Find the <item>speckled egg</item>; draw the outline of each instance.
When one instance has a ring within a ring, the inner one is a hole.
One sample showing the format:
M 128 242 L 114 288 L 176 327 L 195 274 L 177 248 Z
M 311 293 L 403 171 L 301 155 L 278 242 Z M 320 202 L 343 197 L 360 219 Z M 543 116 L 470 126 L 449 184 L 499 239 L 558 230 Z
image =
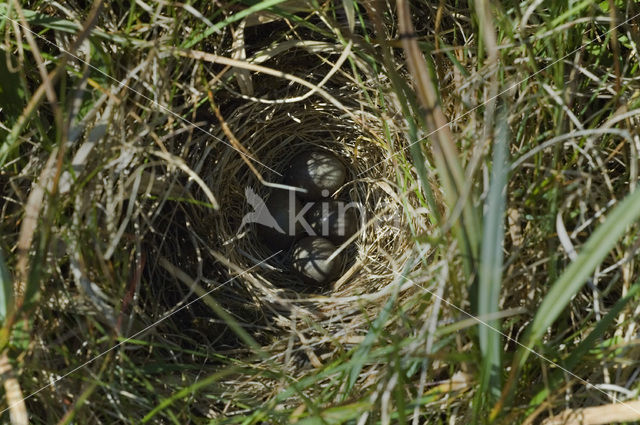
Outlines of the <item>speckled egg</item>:
M 297 192 L 299 199 L 306 201 L 320 200 L 334 192 L 344 183 L 346 175 L 346 170 L 345 166 L 338 157 L 328 152 L 316 150 L 302 153 L 293 158 L 288 168 L 285 172 L 285 183 L 289 185 L 306 189 L 308 193 L 303 193 Z
M 345 202 L 332 200 L 328 200 L 314 203 L 305 216 L 306 220 L 314 232 L 316 236 L 321 236 L 328 239 L 334 244 L 339 245 L 343 243 L 353 235 L 357 231 L 358 225 L 358 215 L 356 211 L 356 207 Z
M 302 234 L 303 228 L 298 220 L 292 227 L 290 220 L 294 218 L 301 209 L 300 203 L 295 196 L 290 196 L 294 193 L 290 191 L 276 189 L 270 193 L 265 203 L 266 211 L 261 210 L 257 211 L 257 228 L 259 236 L 265 246 L 269 248 L 273 251 L 284 250 L 288 250 L 291 246 Z
M 311 283 L 326 283 L 335 279 L 338 275 L 341 269 L 343 261 L 343 257 L 340 253 L 334 260 L 327 261 L 336 249 L 336 246 L 327 239 L 320 237 L 305 237 L 297 242 L 294 246 L 292 253 L 292 268 L 305 281 Z

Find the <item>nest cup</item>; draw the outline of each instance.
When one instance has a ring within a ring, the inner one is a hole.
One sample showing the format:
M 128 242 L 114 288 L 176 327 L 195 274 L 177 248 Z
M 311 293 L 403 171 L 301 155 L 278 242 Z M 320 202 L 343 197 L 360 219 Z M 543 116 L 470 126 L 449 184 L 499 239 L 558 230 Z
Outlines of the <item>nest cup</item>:
M 411 238 L 403 217 L 401 199 L 394 188 L 396 172 L 388 152 L 372 141 L 372 135 L 359 130 L 360 126 L 346 118 L 343 112 L 321 101 L 267 106 L 250 102 L 236 109 L 227 119 L 227 123 L 253 160 L 228 147 L 210 155 L 210 167 L 204 167 L 201 175 L 214 192 L 221 207 L 218 212 L 200 210 L 194 225 L 197 233 L 207 236 L 208 243 L 218 251 L 229 263 L 217 261 L 216 266 L 226 276 L 230 286 L 242 287 L 252 310 L 259 309 L 271 326 L 275 314 L 280 325 L 286 325 L 295 312 L 320 318 L 327 304 L 317 305 L 312 301 L 315 295 L 338 297 L 376 292 L 392 282 L 396 276 L 388 269 L 390 255 L 405 252 Z M 344 251 L 345 261 L 337 280 L 326 285 L 304 283 L 290 268 L 290 251 L 273 256 L 273 252 L 261 242 L 254 223 L 240 229 L 243 217 L 254 209 L 247 203 L 245 189 L 249 188 L 265 200 L 271 189 L 261 182 L 245 161 L 249 160 L 267 182 L 282 183 L 282 174 L 294 156 L 311 149 L 331 152 L 345 164 L 347 175 L 344 184 L 332 198 L 361 205 L 358 214 L 360 232 Z
M 216 288 L 210 295 L 223 307 L 242 322 L 246 330 L 264 329 L 267 338 L 258 338 L 265 346 L 280 340 L 286 331 L 306 329 L 309 339 L 318 333 L 309 326 L 308 318 L 323 325 L 326 331 L 341 330 L 335 315 L 359 315 L 364 304 L 354 301 L 354 297 L 365 296 L 373 309 L 384 296 L 382 291 L 398 278 L 413 243 L 410 228 L 422 233 L 428 230 L 426 215 L 417 213 L 405 214 L 405 208 L 419 208 L 415 175 L 408 177 L 406 126 L 398 99 L 391 94 L 385 101 L 384 109 L 369 103 L 362 94 L 362 87 L 345 73 L 335 72 L 330 62 L 317 60 L 319 53 L 335 60 L 344 47 L 327 43 L 319 50 L 310 51 L 283 45 L 284 50 L 273 50 L 273 57 L 262 64 L 293 74 L 301 74 L 301 66 L 306 80 L 318 83 L 331 73 L 331 77 L 321 88 L 327 96 L 317 91 L 309 96 L 309 89 L 281 78 L 257 73 L 250 74 L 254 92 L 242 95 L 233 83 L 220 86 L 214 95 L 224 126 L 213 113 L 198 118 L 211 122 L 208 131 L 217 137 L 196 137 L 190 141 L 189 154 L 181 156 L 212 191 L 220 207 L 217 211 L 192 203 L 182 203 L 179 207 L 188 223 L 185 230 L 176 231 L 177 238 L 162 247 L 168 258 L 184 245 L 187 258 L 174 261 L 192 276 L 199 276 L 204 291 Z M 243 217 L 254 210 L 247 202 L 246 190 L 250 188 L 264 200 L 272 189 L 261 183 L 256 172 L 267 182 L 282 183 L 281 175 L 295 156 L 307 150 L 324 150 L 332 153 L 344 163 L 347 175 L 344 184 L 332 198 L 357 203 L 366 214 L 360 218 L 360 231 L 344 252 L 345 262 L 337 280 L 323 285 L 305 283 L 291 270 L 289 252 L 268 258 L 274 253 L 261 242 L 255 224 L 240 229 Z M 366 84 L 376 84 L 380 73 L 354 55 L 359 71 L 367 75 Z M 203 191 L 191 182 L 189 192 L 202 202 L 210 203 Z M 172 299 L 182 302 L 186 290 L 182 288 Z M 164 274 L 157 281 L 168 280 L 175 285 L 176 277 Z M 160 284 L 160 291 L 168 292 L 170 285 Z M 258 40 L 248 36 L 246 42 L 250 45 Z M 411 216 L 412 226 L 406 222 Z

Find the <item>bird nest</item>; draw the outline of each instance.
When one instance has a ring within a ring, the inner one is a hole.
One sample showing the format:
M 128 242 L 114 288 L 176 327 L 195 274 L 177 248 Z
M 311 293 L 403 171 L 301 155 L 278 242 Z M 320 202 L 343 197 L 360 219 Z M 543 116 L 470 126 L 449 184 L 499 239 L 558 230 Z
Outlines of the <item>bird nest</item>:
M 167 214 L 179 223 L 166 222 L 174 234 L 160 241 L 152 238 L 151 249 L 159 251 L 158 255 L 188 274 L 202 287 L 198 292 L 184 278 L 177 291 L 171 283 L 180 280 L 180 275 L 164 266 L 154 269 L 161 274 L 150 279 L 158 284 L 151 298 L 164 300 L 172 308 L 185 303 L 189 296 L 207 292 L 225 310 L 264 344 L 280 339 L 284 331 L 352 314 L 363 307 L 353 300 L 372 300 L 376 305 L 408 259 L 413 232 L 424 232 L 428 226 L 424 215 L 419 210 L 417 179 L 407 158 L 404 122 L 399 114 L 393 114 L 394 99 L 386 99 L 386 116 L 379 107 L 360 98 L 358 85 L 347 74 L 335 70 L 333 76 L 310 95 L 307 87 L 294 84 L 286 90 L 287 96 L 274 99 L 273 78 L 259 74 L 252 75 L 251 84 L 258 94 L 229 96 L 230 85 L 220 86 L 220 92 L 213 95 L 215 114 L 208 118 L 210 137 L 194 138 L 185 160 L 208 187 L 218 206 L 217 211 L 201 204 L 213 202 L 204 190 L 192 190 L 198 202 L 184 203 L 177 213 Z M 340 248 L 346 260 L 338 279 L 326 285 L 305 283 L 289 269 L 290 251 L 275 254 L 260 241 L 254 225 L 242 226 L 242 219 L 253 210 L 247 201 L 247 188 L 264 198 L 274 186 L 282 183 L 282 175 L 295 155 L 310 149 L 330 151 L 346 165 L 346 181 L 332 197 L 359 205 L 360 230 Z M 296 50 L 282 51 L 274 60 L 282 71 L 287 72 L 302 60 L 323 67 L 321 60 L 335 58 L 331 53 L 325 59 L 313 52 Z M 187 313 L 190 325 L 196 312 Z M 222 324 L 218 335 L 229 330 Z M 224 340 L 232 347 L 234 338 Z M 198 309 L 194 304 L 186 310 Z

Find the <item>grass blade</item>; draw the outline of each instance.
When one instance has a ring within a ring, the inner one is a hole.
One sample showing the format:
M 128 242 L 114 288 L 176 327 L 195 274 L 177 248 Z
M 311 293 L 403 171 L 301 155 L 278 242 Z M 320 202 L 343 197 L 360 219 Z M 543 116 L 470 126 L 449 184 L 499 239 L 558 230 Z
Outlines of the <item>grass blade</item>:
M 574 349 L 572 349 L 570 354 L 562 364 L 565 369 L 573 370 L 587 353 L 592 349 L 604 334 L 607 329 L 614 324 L 615 320 L 630 300 L 634 298 L 640 290 L 640 279 L 629 290 L 627 295 L 617 301 L 611 309 L 596 325 L 586 338 L 581 341 Z M 533 406 L 541 403 L 548 397 L 550 388 L 557 388 L 564 376 L 563 370 L 556 370 L 549 380 L 548 386 L 539 392 L 532 399 L 530 403 Z
M 549 326 L 554 322 L 591 275 L 595 269 L 607 256 L 629 225 L 633 224 L 640 216 L 640 191 L 635 191 L 616 206 L 611 212 L 607 218 L 596 230 L 584 245 L 580 254 L 567 268 L 553 285 L 545 297 L 531 325 L 528 336 L 525 340 L 525 345 L 530 348 L 539 340 Z M 527 349 L 522 349 L 518 358 L 520 366 L 524 364 L 530 353 Z
M 492 172 L 488 195 L 485 206 L 482 243 L 480 257 L 478 295 L 478 313 L 483 316 L 498 312 L 501 287 L 503 256 L 502 248 L 504 237 L 504 213 L 505 215 L 507 173 L 509 168 L 507 157 L 508 141 L 509 135 L 507 125 L 506 109 L 502 109 L 497 122 L 497 135 L 493 150 Z M 500 374 L 502 367 L 501 354 L 500 350 L 501 342 L 500 334 L 485 326 L 480 326 L 478 330 L 482 359 L 482 366 L 481 395 L 489 389 L 489 397 L 494 398 L 499 397 L 501 391 Z M 494 328 L 499 329 L 500 324 L 499 320 L 492 320 L 487 323 Z
M 266 0 L 253 4 L 249 7 L 231 15 L 222 21 L 207 29 L 186 43 L 184 43 L 182 47 L 187 48 L 191 48 L 201 41 L 215 32 L 220 32 L 221 29 L 232 23 L 242 19 L 252 14 L 253 13 L 268 9 L 279 4 L 284 2 L 284 0 Z
M 342 4 L 345 12 L 349 28 L 352 32 L 355 27 L 355 9 L 353 0 L 343 0 Z
M 463 169 L 458 151 L 446 117 L 441 107 L 438 89 L 432 78 L 433 74 L 427 61 L 416 40 L 407 37 L 402 39 L 401 43 L 405 52 L 408 69 L 414 80 L 414 89 L 425 113 L 423 118 L 424 126 L 430 140 L 435 164 L 441 179 L 444 196 L 447 204 L 452 212 L 456 211 L 459 202 L 463 203 L 460 217 L 456 217 L 457 221 L 455 232 L 457 239 L 459 240 L 467 276 L 472 276 L 476 271 L 479 246 L 480 226 L 476 211 L 469 195 L 472 190 L 466 183 Z M 411 34 L 415 31 L 411 18 L 409 3 L 405 0 L 401 0 L 397 2 L 398 22 L 398 27 L 401 33 Z
M 322 412 L 320 416 L 313 416 L 302 419 L 297 422 L 298 425 L 337 425 L 357 419 L 359 415 L 361 415 L 363 411 L 370 409 L 371 405 L 366 402 L 358 402 L 356 403 L 348 404 L 343 406 L 339 406 L 326 409 Z
M 377 341 L 394 309 L 400 287 L 406 282 L 406 277 L 410 270 L 410 265 L 414 264 L 412 258 L 407 263 L 407 267 L 395 284 L 396 285 L 390 297 L 381 311 L 378 316 L 371 325 L 370 329 L 364 340 L 356 350 L 353 355 L 352 359 L 348 362 L 349 367 L 345 389 L 342 398 L 343 401 L 347 399 L 357 380 L 360 376 L 360 372 L 369 358 L 369 354 L 375 342 Z
M 21 9 L 25 19 L 33 27 L 41 26 L 50 30 L 71 34 L 77 34 L 81 32 L 83 28 L 81 24 L 68 20 L 46 14 L 41 12 L 28 9 Z M 107 32 L 99 28 L 93 28 L 91 32 L 90 36 L 109 41 L 123 45 L 129 45 L 141 46 L 149 43 L 139 39 L 113 32 Z M 0 2 L 0 13 L 4 15 L 11 9 L 8 6 L 7 2 Z M 0 20 L 0 28 L 2 28 L 2 23 Z
M 13 289 L 12 280 L 4 259 L 1 248 L 0 250 L 0 320 L 4 321 L 8 314 L 11 314 L 14 304 Z

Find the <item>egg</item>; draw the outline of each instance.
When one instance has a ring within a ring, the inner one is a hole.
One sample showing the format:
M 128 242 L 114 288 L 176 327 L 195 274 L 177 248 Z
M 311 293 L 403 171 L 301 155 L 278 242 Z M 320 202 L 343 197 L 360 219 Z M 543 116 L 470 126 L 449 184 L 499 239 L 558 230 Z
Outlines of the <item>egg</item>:
M 326 283 L 336 278 L 340 271 L 343 263 L 343 258 L 342 254 L 338 254 L 332 261 L 327 261 L 337 247 L 327 239 L 320 237 L 315 237 L 311 236 L 299 240 L 294 246 L 292 253 L 292 268 L 305 282 L 314 283 Z
M 358 219 L 356 211 L 357 207 L 341 201 L 328 200 L 314 203 L 307 213 L 305 219 L 317 236 L 321 236 L 328 239 L 334 244 L 339 245 L 343 243 L 353 235 L 357 231 L 358 225 Z
M 291 222 L 301 209 L 301 204 L 296 198 L 292 191 L 282 190 L 273 190 L 269 194 L 264 206 L 266 210 L 257 211 L 257 228 L 259 236 L 263 243 L 274 252 L 280 250 L 288 250 L 295 241 L 302 235 L 303 229 L 302 224 L 296 220 L 295 224 L 291 225 Z
M 284 182 L 289 185 L 302 188 L 307 190 L 307 193 L 297 192 L 299 199 L 306 201 L 320 200 L 334 192 L 344 183 L 346 175 L 346 169 L 344 164 L 334 155 L 327 152 L 315 150 L 304 152 L 294 157 L 285 173 Z

